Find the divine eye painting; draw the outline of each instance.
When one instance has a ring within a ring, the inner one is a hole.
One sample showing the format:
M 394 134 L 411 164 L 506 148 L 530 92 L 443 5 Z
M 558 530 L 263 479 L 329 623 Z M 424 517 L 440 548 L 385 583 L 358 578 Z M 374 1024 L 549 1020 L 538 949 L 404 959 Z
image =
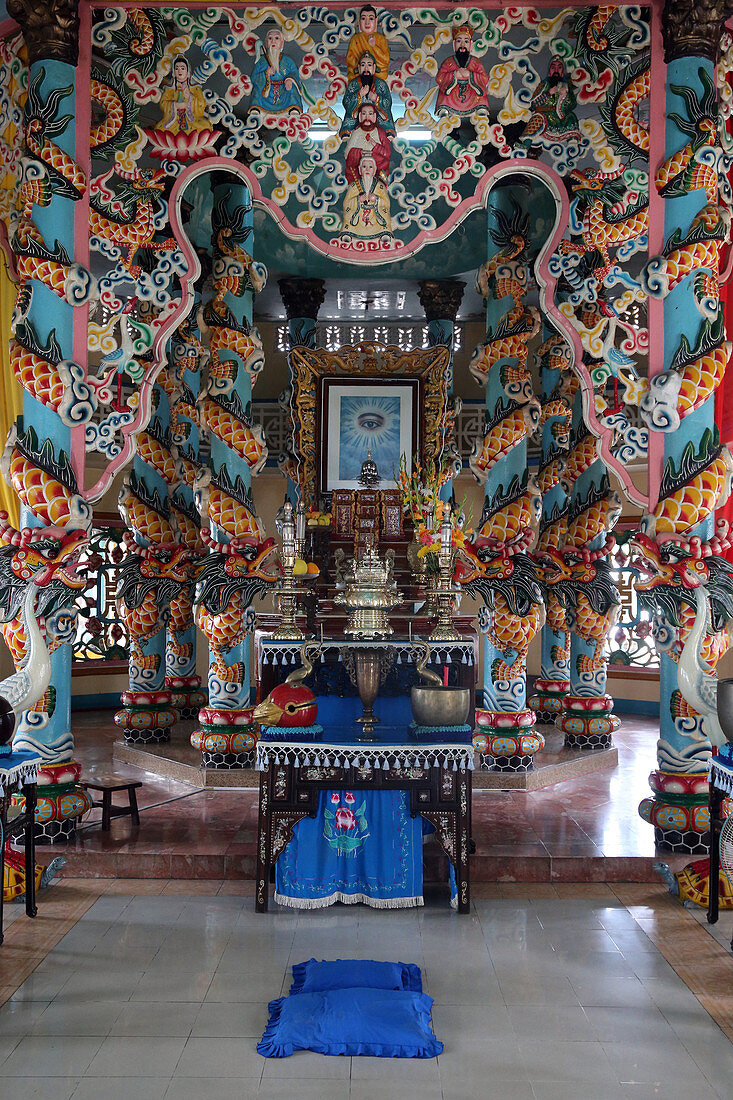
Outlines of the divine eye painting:
M 401 455 L 408 457 L 413 453 L 415 390 L 412 385 L 399 384 L 391 386 L 385 395 L 384 380 L 380 380 L 380 385 L 337 383 L 326 380 L 324 384 L 324 398 L 322 427 L 325 456 L 325 491 L 337 488 L 359 488 L 358 480 L 363 464 L 369 454 L 380 475 L 380 487 L 388 488 L 395 485 L 394 471 L 399 469 Z

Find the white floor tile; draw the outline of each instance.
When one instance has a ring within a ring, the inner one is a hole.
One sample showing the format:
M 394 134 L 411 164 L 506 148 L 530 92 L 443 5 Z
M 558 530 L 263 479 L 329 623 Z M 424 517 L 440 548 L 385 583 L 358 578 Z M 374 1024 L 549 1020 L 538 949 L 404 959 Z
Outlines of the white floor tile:
M 124 1100 L 162 1100 L 170 1083 L 170 1078 L 132 1076 L 118 1077 L 102 1076 L 98 1077 L 86 1076 L 79 1084 L 73 1095 L 73 1100 Z
M 33 1076 L 24 1078 L 22 1084 L 22 1100 L 69 1100 L 78 1085 L 78 1077 L 39 1077 Z M 21 1095 L 20 1091 L 16 1090 L 17 1096 Z
M 81 1076 L 85 1074 L 92 1060 L 103 1041 L 101 1037 L 56 1036 L 29 1036 L 22 1039 L 0 1068 L 3 1078 L 13 1078 L 30 1076 L 63 1077 Z
M 254 1042 L 233 1038 L 190 1038 L 186 1043 L 175 1071 L 175 1076 L 186 1077 L 196 1075 L 208 1076 L 212 1078 L 260 1078 L 265 1060 L 257 1054 Z M 328 1076 L 322 1072 L 320 1076 Z
M 112 1036 L 137 1036 L 148 1037 L 153 1036 L 188 1037 L 199 1012 L 199 1003 L 167 1002 L 152 1002 L 136 1000 L 125 1003 L 110 1031 Z
M 171 1078 L 187 1041 L 180 1037 L 169 1037 L 111 1036 L 105 1039 L 92 1061 L 88 1071 L 88 1075 L 102 1077 L 120 1077 L 132 1072 L 139 1076 L 160 1077 Z

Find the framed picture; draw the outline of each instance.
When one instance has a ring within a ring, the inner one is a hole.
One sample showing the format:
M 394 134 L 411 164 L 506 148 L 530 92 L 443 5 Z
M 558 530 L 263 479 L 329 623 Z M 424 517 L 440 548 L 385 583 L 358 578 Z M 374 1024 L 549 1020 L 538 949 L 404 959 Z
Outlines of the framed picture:
M 418 429 L 419 383 L 417 379 L 374 379 L 323 378 L 322 383 L 321 422 L 321 492 L 336 489 L 360 489 L 358 478 L 369 451 L 381 477 L 379 488 L 394 488 L 396 484 L 394 473 L 399 470 L 401 455 L 405 455 L 410 469 L 412 457 L 419 449 Z

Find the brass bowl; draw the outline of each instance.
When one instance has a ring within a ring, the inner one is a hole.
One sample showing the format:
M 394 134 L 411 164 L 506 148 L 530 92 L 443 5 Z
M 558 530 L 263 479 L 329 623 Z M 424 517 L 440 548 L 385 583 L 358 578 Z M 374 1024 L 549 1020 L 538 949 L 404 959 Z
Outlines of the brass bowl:
M 413 717 L 417 724 L 423 726 L 458 726 L 466 723 L 470 712 L 471 693 L 469 688 L 438 686 L 413 686 L 411 690 L 411 705 Z

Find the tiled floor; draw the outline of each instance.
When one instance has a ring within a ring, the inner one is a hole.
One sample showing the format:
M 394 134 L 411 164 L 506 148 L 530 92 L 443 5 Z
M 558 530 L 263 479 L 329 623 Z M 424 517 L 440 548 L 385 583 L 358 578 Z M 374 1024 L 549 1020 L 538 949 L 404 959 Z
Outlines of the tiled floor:
M 473 821 L 477 851 L 471 862 L 473 881 L 575 882 L 580 881 L 647 881 L 655 879 L 653 829 L 638 816 L 638 802 L 649 793 L 647 774 L 654 768 L 658 724 L 650 719 L 622 715 L 622 726 L 615 738 L 619 751 L 619 767 L 533 792 L 475 791 Z M 113 821 L 110 834 L 102 834 L 98 825 L 80 832 L 75 845 L 65 852 L 70 862 L 66 872 L 75 876 L 254 878 L 256 822 L 256 791 L 199 790 L 116 763 L 115 771 L 145 779 L 139 802 L 143 808 L 141 828 L 134 830 L 128 817 Z M 79 759 L 87 775 L 109 770 L 115 733 L 111 711 L 75 713 L 73 721 Z M 434 862 L 428 866 L 428 877 L 443 881 L 446 872 Z M 676 869 L 687 861 L 675 856 L 668 860 Z M 47 849 L 40 857 L 46 861 L 56 853 Z M 99 811 L 89 820 L 98 822 Z
M 717 986 L 719 1018 L 733 1026 L 733 959 L 657 886 L 488 886 L 482 892 L 505 895 L 476 899 L 471 917 L 460 917 L 438 901 L 421 910 L 375 911 L 360 907 L 298 913 L 287 909 L 256 916 L 249 897 L 201 894 L 220 884 L 100 881 L 52 887 L 34 929 L 36 936 L 52 935 L 54 922 L 66 933 L 0 1009 L 0 1095 L 49 1100 L 187 1100 L 267 1097 L 330 1100 L 494 1098 L 498 1100 L 605 1100 L 618 1097 L 699 1100 L 731 1097 L 733 1077 L 733 1031 L 722 1031 L 697 998 Z M 397 958 L 422 965 L 426 990 L 434 999 L 434 1027 L 446 1048 L 438 1060 L 414 1061 L 296 1055 L 289 1059 L 265 1061 L 254 1050 L 266 1019 L 266 1002 L 288 990 L 291 964 L 312 956 Z M 11 925 L 0 958 L 7 976 L 22 956 L 31 923 L 19 916 Z M 684 954 L 698 960 L 698 997 L 685 986 L 665 957 Z M 82 908 L 88 906 L 82 916 L 63 918 L 64 906 Z

